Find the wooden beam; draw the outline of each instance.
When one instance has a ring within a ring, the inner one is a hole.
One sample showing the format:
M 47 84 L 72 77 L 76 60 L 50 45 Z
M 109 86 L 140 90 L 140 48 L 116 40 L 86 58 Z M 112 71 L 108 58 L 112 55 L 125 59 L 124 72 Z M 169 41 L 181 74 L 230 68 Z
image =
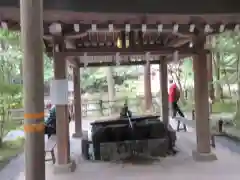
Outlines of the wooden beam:
M 78 68 L 79 66 L 79 62 L 77 57 L 69 57 L 69 61 L 73 66 Z M 66 46 L 67 49 L 68 47 L 72 49 L 76 48 L 75 44 L 70 40 L 65 40 L 66 44 L 65 42 Z
M 147 52 L 149 52 L 154 55 L 165 55 L 172 54 L 176 51 L 177 51 L 182 55 L 192 55 L 196 53 L 197 49 L 193 47 L 194 48 L 180 47 L 164 47 L 157 45 L 145 45 L 142 47 L 127 48 L 107 47 L 84 47 L 76 49 L 71 49 L 66 50 L 63 52 L 55 52 L 60 56 L 83 56 L 86 52 L 88 56 L 101 56 L 116 55 L 114 54 L 119 53 L 122 55 L 142 55 L 146 53 Z M 202 50 L 206 53 L 210 53 L 210 51 L 205 49 L 206 50 Z
M 200 4 L 191 0 L 184 0 L 180 1 L 172 0 L 161 0 L 163 1 L 152 0 L 148 1 L 144 0 L 137 0 L 138 4 L 136 6 L 136 1 L 120 1 L 116 3 L 115 1 L 107 0 L 98 1 L 96 0 L 83 1 L 69 0 L 53 0 L 49 1 L 45 0 L 44 3 L 44 9 L 48 10 L 48 16 L 44 16 L 45 19 L 49 19 L 53 14 L 54 13 L 63 11 L 66 12 L 74 12 L 75 18 L 76 20 L 78 16 L 76 16 L 78 12 L 99 12 L 109 14 L 110 18 L 111 13 L 118 14 L 122 14 L 124 13 L 129 16 L 132 17 L 135 17 L 137 13 L 144 17 L 149 14 L 160 14 L 159 16 L 168 14 L 185 15 L 193 15 L 191 16 L 202 14 L 206 15 L 207 14 L 213 15 L 216 14 L 234 14 L 239 13 L 240 2 L 236 0 L 231 1 L 225 0 L 211 0 L 211 4 L 208 0 L 202 0 Z M 0 0 L 0 7 L 16 8 L 19 7 L 19 0 Z M 65 13 L 60 16 L 54 16 L 51 18 L 61 18 L 68 13 Z M 87 16 L 84 18 L 91 18 L 91 16 Z M 73 20 L 71 17 L 64 17 L 68 18 Z
M 140 65 L 144 65 L 148 62 L 146 60 L 142 60 L 140 61 L 129 61 L 121 62 L 120 65 L 119 65 L 115 62 L 96 62 L 87 64 L 87 66 L 83 63 L 79 63 L 79 67 L 100 67 L 113 66 L 129 66 Z M 152 64 L 159 64 L 159 60 L 153 60 L 148 63 Z
M 210 34 L 221 33 L 228 30 L 234 30 L 240 23 L 239 19 L 240 15 L 236 14 L 231 16 L 216 16 L 218 15 L 212 16 L 208 15 L 202 16 L 198 16 L 190 18 L 190 20 L 188 15 L 178 24 L 174 23 L 174 20 L 168 20 L 163 23 L 160 23 L 163 16 L 159 16 L 155 17 L 157 15 L 148 15 L 150 20 L 152 18 L 151 23 L 146 23 L 146 32 L 151 33 L 160 33 L 158 27 L 160 25 L 162 26 L 161 33 L 173 33 L 176 35 L 187 36 L 195 34 L 193 31 L 190 31 L 190 26 L 194 23 L 197 28 L 204 29 L 208 26 L 210 31 L 205 31 L 205 35 Z M 43 25 L 44 29 L 44 39 L 52 39 L 51 34 L 62 33 L 66 39 L 78 39 L 86 36 L 88 32 L 93 32 L 92 28 L 91 27 L 93 22 L 89 19 L 86 20 L 87 15 L 85 15 L 83 19 L 80 19 L 76 22 L 62 22 L 62 19 L 54 20 L 45 20 Z M 126 25 L 124 20 L 121 21 L 115 20 L 113 24 L 113 29 L 111 32 L 109 29 L 109 23 L 105 21 L 108 17 L 107 18 L 107 14 L 103 15 L 97 13 L 94 15 L 96 19 L 100 18 L 98 21 L 103 23 L 97 24 L 97 28 L 94 32 L 101 33 L 107 33 L 109 36 L 111 33 L 125 31 L 126 29 Z M 10 30 L 20 30 L 20 24 L 18 20 L 14 19 L 10 16 L 4 16 L 4 13 L 8 11 L 4 10 L 3 9 L 0 4 L 0 13 L 5 19 L 0 18 L 1 24 L 1 28 L 6 28 Z M 138 31 L 142 31 L 142 25 L 141 20 L 130 24 L 131 30 Z M 178 30 L 174 32 L 174 25 L 178 25 Z M 79 31 L 76 32 L 75 25 L 79 25 Z M 179 21 L 177 15 L 175 15 L 175 22 Z M 135 19 L 141 19 L 141 17 L 136 15 Z M 104 22 L 99 20 L 104 17 L 105 16 Z M 125 13 L 124 17 L 127 22 L 127 16 Z M 82 21 L 86 21 L 84 24 L 78 23 Z M 61 27 L 61 32 L 59 31 L 60 29 L 55 27 Z M 167 14 L 164 17 L 168 18 Z M 184 17 L 181 15 L 180 19 Z M 10 13 L 6 14 L 9 15 Z M 207 19 L 214 19 L 210 20 Z M 157 18 L 160 17 L 160 19 Z
M 80 63 L 78 59 L 78 57 L 75 57 L 74 59 L 75 63 L 78 68 L 80 67 Z
M 106 34 L 118 33 L 126 30 L 125 23 L 118 24 L 113 24 L 113 30 L 109 32 L 109 24 L 107 23 L 96 24 L 97 29 L 96 30 L 92 30 L 92 25 L 91 23 L 87 24 L 76 24 L 79 25 L 80 30 L 78 33 L 74 28 L 74 24 L 66 24 L 62 23 L 61 25 L 63 34 L 64 33 L 65 38 L 71 39 L 80 38 L 86 36 L 86 33 L 99 33 Z M 193 32 L 189 32 L 189 24 L 187 23 L 185 24 L 179 24 L 179 30 L 174 34 L 179 34 L 186 35 L 193 34 Z M 151 33 L 159 33 L 158 26 L 158 22 L 156 21 L 155 23 L 151 24 L 146 24 L 147 27 L 146 32 Z M 160 33 L 172 33 L 174 25 L 171 22 L 166 24 L 162 24 L 163 28 Z M 140 23 L 138 24 L 130 24 L 130 26 L 131 30 L 138 31 L 142 31 L 142 24 Z M 45 27 L 45 38 L 51 38 L 48 36 L 52 34 L 51 33 L 48 28 L 54 26 L 48 23 Z M 59 25 L 61 24 L 57 23 L 55 23 Z
M 77 61 L 72 57 L 71 57 L 67 59 L 70 63 L 71 65 L 75 67 L 79 67 L 79 62 Z
M 95 61 L 87 63 L 81 62 L 80 60 L 79 65 L 79 67 L 98 67 L 115 66 L 129 66 L 140 65 L 144 65 L 148 62 L 144 59 L 140 60 L 136 60 L 120 61 L 119 65 L 113 58 L 112 60 L 107 62 L 105 61 Z M 158 56 L 153 60 L 149 61 L 150 64 L 159 64 L 161 60 L 162 61 L 167 61 L 165 62 L 169 63 L 173 60 L 172 56 L 162 56 L 165 58 L 161 58 Z M 181 59 L 186 57 L 188 56 L 182 56 L 178 59 Z
M 192 41 L 192 38 L 181 38 L 179 39 L 175 39 L 169 42 L 168 46 L 174 47 L 178 47 L 183 45 Z
M 200 29 L 204 29 L 209 26 L 208 31 L 203 32 L 207 35 L 214 33 L 222 33 L 223 31 L 234 30 L 236 26 L 240 26 L 238 22 L 226 23 L 218 23 L 222 21 L 220 19 L 218 22 L 212 23 L 207 24 L 202 21 L 197 23 L 189 21 L 184 24 L 175 24 L 179 27 L 177 31 L 174 31 L 174 25 L 172 22 L 161 24 L 162 25 L 162 29 L 160 32 L 158 29 L 158 25 L 159 25 L 157 21 L 155 23 L 151 24 L 146 24 L 147 27 L 146 32 L 149 33 L 172 33 L 177 36 L 187 37 L 190 36 L 194 35 L 195 31 L 190 31 L 190 27 L 193 23 L 195 26 L 195 30 Z M 106 34 L 110 35 L 113 33 L 118 33 L 122 31 L 125 31 L 126 28 L 124 23 L 120 24 L 113 24 L 113 28 L 114 27 L 113 31 L 109 31 L 109 27 L 108 29 L 109 24 L 105 23 L 97 24 L 97 28 L 95 32 L 91 28 L 91 23 L 88 24 L 78 24 L 81 30 L 82 31 L 76 32 L 74 29 L 74 24 L 61 24 L 62 26 L 62 30 L 66 39 L 76 39 L 81 38 L 87 36 L 88 33 L 97 33 L 105 35 Z M 44 37 L 50 39 L 51 34 L 49 30 L 50 25 L 45 23 L 44 30 Z M 138 24 L 130 24 L 131 30 L 138 31 L 142 31 L 141 26 L 143 25 L 140 23 Z M 224 24 L 224 28 L 222 32 L 221 27 L 222 26 L 223 26 Z

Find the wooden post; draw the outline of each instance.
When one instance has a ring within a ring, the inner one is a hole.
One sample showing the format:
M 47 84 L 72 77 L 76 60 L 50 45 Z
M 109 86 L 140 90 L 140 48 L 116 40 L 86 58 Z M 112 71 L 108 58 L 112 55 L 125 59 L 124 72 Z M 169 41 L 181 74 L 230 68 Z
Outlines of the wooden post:
M 167 66 L 167 62 L 163 57 L 160 61 L 159 69 L 160 71 L 160 83 L 161 87 L 160 88 L 162 105 L 161 110 L 162 119 L 165 125 L 167 126 L 169 122 L 169 111 L 168 94 L 168 75 Z
M 81 110 L 82 112 L 81 103 L 81 96 L 80 79 L 80 72 L 79 68 L 74 67 L 73 70 L 73 76 L 74 94 L 74 110 L 75 118 L 74 116 L 75 124 L 75 134 L 74 132 L 73 137 L 81 137 L 82 135 L 82 115 Z
M 145 109 L 146 111 L 151 110 L 152 106 L 152 100 L 151 85 L 151 66 L 148 60 L 146 64 L 144 67 L 144 93 L 145 105 Z
M 195 160 L 202 161 L 207 161 L 216 160 L 216 156 L 212 153 L 211 154 L 210 137 L 211 137 L 210 132 L 209 114 L 208 89 L 208 79 L 207 58 L 207 54 L 203 52 L 205 41 L 205 37 L 203 34 L 199 34 L 198 36 L 197 34 L 195 41 L 195 45 L 198 50 L 197 55 L 194 56 L 193 65 L 194 70 L 194 74 L 195 106 L 195 111 L 196 127 L 197 143 L 197 147 L 196 151 L 193 151 L 193 157 Z
M 54 98 L 52 98 L 53 103 L 56 105 L 56 119 L 57 141 L 57 163 L 54 168 L 54 172 L 57 173 L 66 173 L 71 172 L 75 170 L 75 163 L 70 160 L 70 154 L 69 133 L 69 121 L 68 100 L 68 88 L 65 86 L 68 86 L 68 82 L 66 74 L 66 61 L 64 57 L 58 56 L 57 57 L 54 51 L 54 75 L 55 79 L 54 80 L 55 84 L 54 86 L 52 82 L 52 86 L 51 88 L 55 89 L 54 93 L 52 89 L 51 96 L 54 95 Z M 59 44 L 54 44 L 54 50 L 57 49 L 63 50 L 62 49 L 61 45 L 62 41 L 60 39 Z M 65 89 L 64 91 L 61 89 Z M 55 47 L 58 46 L 58 48 Z
M 23 83 L 24 105 L 24 119 L 25 141 L 25 180 L 45 180 L 45 166 L 44 143 L 44 96 L 43 61 L 43 47 L 42 43 L 43 33 L 43 21 L 42 17 L 43 9 L 43 1 L 41 0 L 36 1 L 28 0 L 20 0 L 21 22 L 21 41 L 24 54 L 23 63 Z

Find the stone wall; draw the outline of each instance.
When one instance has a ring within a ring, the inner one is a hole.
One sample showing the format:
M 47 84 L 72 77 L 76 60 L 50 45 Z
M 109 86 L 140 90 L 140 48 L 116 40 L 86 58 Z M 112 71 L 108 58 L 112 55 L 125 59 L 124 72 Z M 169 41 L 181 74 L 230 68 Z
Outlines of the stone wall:
M 100 152 L 101 160 L 107 161 L 118 160 L 122 160 L 127 158 L 134 154 L 142 154 L 152 156 L 165 156 L 168 149 L 168 140 L 167 138 L 165 139 L 151 139 L 147 140 L 127 141 L 117 142 L 101 143 L 100 146 Z

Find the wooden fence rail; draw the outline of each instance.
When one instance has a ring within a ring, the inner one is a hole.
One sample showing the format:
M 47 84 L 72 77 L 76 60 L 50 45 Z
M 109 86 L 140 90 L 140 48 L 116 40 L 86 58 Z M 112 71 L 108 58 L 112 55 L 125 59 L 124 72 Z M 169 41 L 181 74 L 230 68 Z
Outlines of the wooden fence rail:
M 85 117 L 107 116 L 114 112 L 119 113 L 122 107 L 123 107 L 124 103 L 128 104 L 129 108 L 133 113 L 137 113 L 139 114 L 143 113 L 144 109 L 144 98 L 142 97 L 138 97 L 136 98 L 123 98 L 117 99 L 113 101 L 103 100 L 82 100 L 82 116 Z M 11 120 L 20 121 L 21 121 L 25 118 L 23 118 L 24 114 L 24 109 L 10 109 L 8 112 Z M 158 113 L 160 109 L 155 97 L 153 97 L 153 111 Z M 48 109 L 45 109 L 45 116 L 49 115 L 48 114 Z
M 129 108 L 133 113 L 137 113 L 139 114 L 143 113 L 144 109 L 144 97 L 138 97 L 134 98 L 125 98 L 117 99 L 113 101 L 103 100 L 85 100 L 82 104 L 82 115 L 83 117 L 96 116 L 107 116 L 111 114 L 112 112 L 116 112 L 116 113 L 121 111 L 121 109 L 125 103 L 127 104 Z M 156 100 L 156 97 L 153 97 L 153 111 L 155 112 L 159 112 L 160 110 L 159 105 Z
M 8 114 L 9 118 L 10 119 L 14 121 L 22 121 L 24 118 L 24 110 L 23 108 L 21 109 L 12 109 L 8 110 Z M 48 114 L 48 109 L 45 109 L 45 118 Z

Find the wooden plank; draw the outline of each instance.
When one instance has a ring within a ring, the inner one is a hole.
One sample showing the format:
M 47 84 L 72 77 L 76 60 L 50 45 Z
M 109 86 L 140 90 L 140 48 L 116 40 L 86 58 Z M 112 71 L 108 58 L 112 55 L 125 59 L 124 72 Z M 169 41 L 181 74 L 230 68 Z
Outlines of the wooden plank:
M 94 0 L 90 0 L 86 1 L 82 0 L 44 0 L 44 9 L 49 11 L 54 10 L 54 11 L 58 10 L 59 11 L 63 10 L 65 11 L 82 12 L 121 13 L 140 13 L 147 14 L 156 13 L 165 14 L 163 13 L 170 14 L 190 14 L 194 15 L 201 14 L 208 14 L 217 13 L 215 14 L 228 13 L 232 14 L 235 13 L 239 13 L 240 1 L 236 0 L 211 0 L 209 3 L 209 0 L 180 0 L 182 1 L 176 0 L 147 0 L 149 1 L 143 0 L 137 0 L 133 1 L 119 0 L 115 1 L 109 0 L 100 0 L 102 1 Z M 11 7 L 19 7 L 19 0 L 0 0 L 0 6 Z M 62 19 L 56 19 L 57 21 Z M 51 14 L 47 15 L 50 16 Z M 88 18 L 88 16 L 85 17 Z

